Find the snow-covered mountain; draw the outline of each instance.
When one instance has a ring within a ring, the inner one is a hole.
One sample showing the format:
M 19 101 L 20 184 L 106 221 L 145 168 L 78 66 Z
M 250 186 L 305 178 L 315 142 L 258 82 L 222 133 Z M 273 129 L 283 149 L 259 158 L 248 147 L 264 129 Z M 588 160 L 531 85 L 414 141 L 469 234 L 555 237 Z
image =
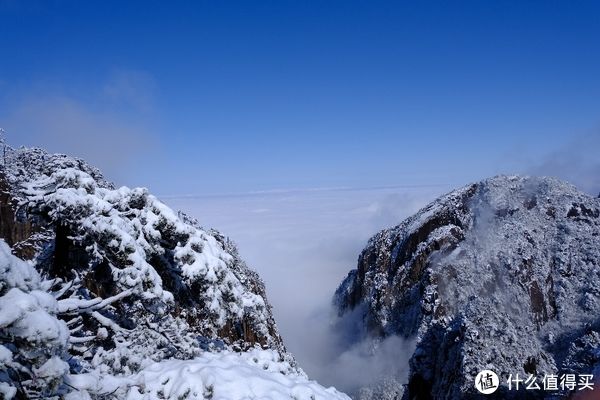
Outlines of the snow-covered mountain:
M 360 255 L 357 268 L 351 271 L 336 291 L 335 303 L 341 316 L 359 314 L 364 336 L 384 339 L 395 335 L 416 340 L 416 348 L 410 357 L 410 371 L 403 399 L 444 399 L 477 398 L 473 380 L 479 371 L 490 368 L 500 376 L 501 388 L 485 398 L 561 397 L 569 394 L 564 391 L 509 391 L 506 381 L 508 374 L 535 375 L 540 383 L 544 374 L 582 374 L 599 372 L 600 356 L 600 200 L 580 192 L 569 184 L 550 178 L 500 176 L 461 188 L 438 199 L 394 228 L 384 230 L 373 237 Z M 364 391 L 377 394 L 366 398 L 393 399 L 403 397 L 399 385 Z
M 2 398 L 135 399 L 240 399 L 245 398 L 284 399 L 348 399 L 345 395 L 309 380 L 285 348 L 274 321 L 262 281 L 240 258 L 234 244 L 219 232 L 203 228 L 193 219 L 173 211 L 143 188 L 116 188 L 97 170 L 81 160 L 36 149 L 6 147 L 0 173 L 0 369 L 0 394 Z

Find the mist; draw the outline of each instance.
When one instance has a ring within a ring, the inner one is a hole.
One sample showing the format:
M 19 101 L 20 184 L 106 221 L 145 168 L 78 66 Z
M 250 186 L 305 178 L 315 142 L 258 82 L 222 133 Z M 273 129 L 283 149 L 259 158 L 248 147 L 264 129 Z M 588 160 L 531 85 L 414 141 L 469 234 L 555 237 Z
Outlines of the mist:
M 352 189 L 327 189 L 253 193 L 225 196 L 208 196 L 168 197 L 162 199 L 172 207 L 187 212 L 200 220 L 204 226 L 216 228 L 233 239 L 238 245 L 242 256 L 253 269 L 257 270 L 266 284 L 268 297 L 285 344 L 309 376 L 324 385 L 330 385 L 348 393 L 356 393 L 359 387 L 377 384 L 391 374 L 397 378 L 407 375 L 409 358 L 412 353 L 412 341 L 394 337 L 383 340 L 363 339 L 360 308 L 339 321 L 331 302 L 334 291 L 350 270 L 355 268 L 358 256 L 370 236 L 382 229 L 396 224 L 450 188 L 446 186 L 407 187 Z
M 180 209 L 199 219 L 204 226 L 216 228 L 237 242 L 242 256 L 264 279 L 277 323 L 286 345 L 310 377 L 360 398 L 370 398 L 368 392 L 358 396 L 357 388 L 385 384 L 385 375 L 405 376 L 414 342 L 392 336 L 383 341 L 370 339 L 360 332 L 360 315 L 345 316 L 346 321 L 340 321 L 331 303 L 334 291 L 349 271 L 356 267 L 357 258 L 369 238 L 383 228 L 394 226 L 440 195 L 453 189 L 452 185 L 432 185 L 376 188 L 329 188 L 247 193 L 217 196 L 180 196 L 162 198 L 173 208 Z M 521 165 L 515 173 L 556 176 L 570 181 L 583 190 L 591 194 L 598 189 L 599 165 L 592 148 L 579 153 L 578 143 L 598 143 L 598 134 L 568 141 L 547 156 Z
M 85 91 L 74 91 L 60 85 L 35 84 L 10 95 L 11 101 L 0 110 L 0 127 L 6 131 L 7 142 L 14 147 L 40 147 L 54 153 L 62 153 L 85 159 L 89 163 L 101 169 L 107 178 L 118 184 L 143 185 L 138 174 L 134 183 L 131 175 L 137 166 L 147 164 L 156 159 L 160 142 L 153 124 L 155 120 L 155 83 L 150 75 L 142 71 L 122 69 L 117 69 Z M 3 92 L 4 97 L 10 96 Z
M 540 159 L 532 162 L 526 172 L 532 175 L 540 175 L 553 176 L 568 181 L 589 194 L 596 196 L 600 193 L 600 156 L 598 152 L 600 148 L 600 129 L 596 128 L 583 134 L 574 135 L 560 146 Z

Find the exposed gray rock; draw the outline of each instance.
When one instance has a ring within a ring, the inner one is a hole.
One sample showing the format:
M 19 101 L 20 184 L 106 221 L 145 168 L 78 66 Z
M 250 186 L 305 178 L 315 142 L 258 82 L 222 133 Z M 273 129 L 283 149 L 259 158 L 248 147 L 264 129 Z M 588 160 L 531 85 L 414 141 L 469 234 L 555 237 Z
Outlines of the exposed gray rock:
M 410 373 L 404 399 L 451 399 L 477 397 L 473 382 L 478 371 L 491 368 L 500 376 L 502 387 L 493 395 L 499 398 L 547 397 L 550 392 L 508 392 L 505 381 L 509 374 L 525 376 L 564 373 L 589 373 L 600 364 L 600 200 L 580 192 L 573 186 L 551 178 L 499 176 L 460 189 L 440 198 L 394 228 L 384 230 L 373 237 L 359 257 L 357 269 L 351 271 L 336 291 L 335 302 L 341 316 L 359 306 L 364 307 L 363 320 L 367 336 L 386 337 L 392 335 L 417 338 L 417 346 L 410 360 Z

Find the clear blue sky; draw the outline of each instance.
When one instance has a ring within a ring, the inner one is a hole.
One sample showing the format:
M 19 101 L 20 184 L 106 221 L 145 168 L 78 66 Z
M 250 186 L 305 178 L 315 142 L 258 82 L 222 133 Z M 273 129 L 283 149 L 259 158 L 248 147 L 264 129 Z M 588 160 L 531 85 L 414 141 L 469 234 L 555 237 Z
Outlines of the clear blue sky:
M 147 186 L 161 194 L 233 192 L 279 188 L 454 183 L 459 184 L 499 172 L 564 171 L 553 159 L 586 159 L 585 172 L 600 177 L 597 143 L 600 113 L 600 1 L 418 1 L 412 2 L 346 1 L 127 1 L 0 1 L 0 127 L 7 129 L 11 144 L 40 145 L 88 158 L 119 183 Z

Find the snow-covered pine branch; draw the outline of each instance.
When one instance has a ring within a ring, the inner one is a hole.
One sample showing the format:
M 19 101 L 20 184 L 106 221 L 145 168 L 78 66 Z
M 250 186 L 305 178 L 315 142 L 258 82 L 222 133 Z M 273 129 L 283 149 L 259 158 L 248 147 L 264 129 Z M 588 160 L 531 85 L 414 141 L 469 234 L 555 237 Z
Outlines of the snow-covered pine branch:
M 131 295 L 133 291 L 132 289 L 127 289 L 115 295 L 105 299 L 98 297 L 88 300 L 71 297 L 64 299 L 58 301 L 58 313 L 68 315 L 87 312 L 90 312 L 103 309 L 111 304 Z

